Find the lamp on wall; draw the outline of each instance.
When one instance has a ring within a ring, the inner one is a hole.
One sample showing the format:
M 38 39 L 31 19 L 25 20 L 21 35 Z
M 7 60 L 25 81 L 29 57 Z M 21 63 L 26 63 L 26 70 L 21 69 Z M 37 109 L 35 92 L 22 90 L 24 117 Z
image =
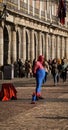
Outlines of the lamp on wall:
M 6 8 L 6 4 L 4 4 L 3 7 L 3 11 L 0 12 L 0 21 L 5 20 L 6 20 L 6 17 L 8 17 L 8 12 Z

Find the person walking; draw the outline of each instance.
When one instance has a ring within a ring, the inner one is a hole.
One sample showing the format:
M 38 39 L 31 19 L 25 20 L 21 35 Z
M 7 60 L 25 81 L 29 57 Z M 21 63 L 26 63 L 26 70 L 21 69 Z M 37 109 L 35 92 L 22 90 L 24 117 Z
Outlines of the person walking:
M 67 76 L 68 64 L 66 59 L 62 59 L 62 63 L 61 68 L 62 66 L 61 73 L 61 77 L 64 83 L 65 81 L 66 83 Z
M 32 98 L 32 102 L 30 103 L 34 104 L 36 100 L 43 99 L 43 97 L 41 95 L 41 90 L 43 81 L 46 73 L 45 74 L 45 70 L 43 66 L 44 58 L 43 54 L 42 56 L 41 54 L 38 58 L 38 59 L 35 64 L 34 67 L 33 72 L 35 76 L 36 80 L 36 88 L 34 93 L 33 91 Z
M 45 71 L 46 75 L 45 73 L 45 77 L 43 82 L 44 84 L 47 80 L 47 78 L 49 70 L 49 65 L 46 59 L 43 64 Z
M 52 72 L 54 82 L 54 86 L 56 86 L 59 81 L 59 77 L 58 68 L 58 64 L 55 58 L 52 63 L 52 69 L 51 74 Z

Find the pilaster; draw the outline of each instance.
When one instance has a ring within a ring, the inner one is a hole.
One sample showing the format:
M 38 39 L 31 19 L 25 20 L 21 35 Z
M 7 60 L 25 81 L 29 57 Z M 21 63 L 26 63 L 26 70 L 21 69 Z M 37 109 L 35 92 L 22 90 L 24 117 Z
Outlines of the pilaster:
M 41 55 L 42 55 L 42 43 L 41 36 L 41 32 L 39 32 L 39 38 L 38 49 L 38 54 Z
M 48 53 L 49 55 L 48 50 L 48 33 L 46 33 L 46 35 L 45 39 L 46 37 L 45 41 L 46 39 L 45 43 L 46 41 L 45 46 L 45 57 L 46 55 L 45 59 L 48 60 L 49 56 Z
M 16 39 L 16 31 L 14 26 L 12 29 L 12 60 L 14 63 L 17 59 L 17 52 Z
M 52 55 L 51 53 L 52 59 L 56 58 L 54 56 L 54 46 L 55 40 L 54 39 L 54 35 L 52 35 L 52 45 L 51 43 L 52 47 L 51 45 L 52 51 Z
M 0 65 L 3 65 L 3 29 L 0 25 Z
M 56 45 L 56 51 L 57 55 L 56 53 L 57 59 L 60 59 L 60 46 L 59 48 L 60 40 L 60 36 L 58 34 L 56 37 L 57 40 Z
M 66 37 L 66 48 L 65 46 L 66 54 L 66 59 L 68 59 L 68 37 Z
M 26 27 L 23 27 L 23 61 L 27 60 L 26 59 Z
M 62 37 L 61 49 L 61 58 L 63 59 L 65 56 L 65 44 L 64 37 Z
M 34 48 L 34 30 L 31 30 L 31 42 L 30 46 L 31 54 L 31 61 L 33 61 L 34 57 L 35 59 Z

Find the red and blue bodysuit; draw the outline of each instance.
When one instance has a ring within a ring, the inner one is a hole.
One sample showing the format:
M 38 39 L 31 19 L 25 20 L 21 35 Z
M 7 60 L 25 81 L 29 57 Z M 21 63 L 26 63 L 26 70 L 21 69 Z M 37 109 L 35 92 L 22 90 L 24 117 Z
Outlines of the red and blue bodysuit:
M 41 89 L 44 78 L 46 73 L 44 68 L 43 65 L 44 60 L 44 56 L 40 55 L 36 63 L 35 64 L 34 68 L 34 72 L 36 79 L 36 89 L 32 96 L 32 103 L 35 103 L 36 100 L 42 98 L 41 95 Z

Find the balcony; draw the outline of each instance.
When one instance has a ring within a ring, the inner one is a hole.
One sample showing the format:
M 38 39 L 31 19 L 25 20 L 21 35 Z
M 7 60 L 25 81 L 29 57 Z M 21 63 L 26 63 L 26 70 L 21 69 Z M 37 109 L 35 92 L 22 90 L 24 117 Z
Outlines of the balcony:
M 57 17 L 52 15 L 51 21 L 50 18 L 50 14 L 47 14 L 47 16 L 46 15 L 44 11 L 41 11 L 41 18 L 40 15 L 40 10 L 36 8 L 34 8 L 31 6 L 28 7 L 28 4 L 22 1 L 20 3 L 20 7 L 18 7 L 18 1 L 16 0 L 6 0 L 6 3 L 8 12 L 12 12 L 13 13 L 21 16 L 25 16 L 29 18 L 29 17 L 33 19 L 35 19 L 39 21 L 41 20 L 41 21 L 45 23 L 45 22 L 50 23 L 52 21 L 53 24 L 58 25 L 58 24 L 57 20 L 58 21 Z M 0 2 L 0 10 L 2 10 L 3 2 Z M 47 17 L 47 19 L 45 18 Z

